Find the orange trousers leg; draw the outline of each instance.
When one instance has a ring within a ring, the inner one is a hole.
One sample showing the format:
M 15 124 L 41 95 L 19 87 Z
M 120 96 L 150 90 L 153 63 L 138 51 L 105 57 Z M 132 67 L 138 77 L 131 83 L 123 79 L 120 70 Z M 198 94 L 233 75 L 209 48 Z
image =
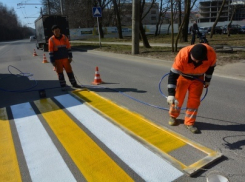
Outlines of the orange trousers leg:
M 184 124 L 187 125 L 193 125 L 195 121 L 197 113 L 197 110 L 200 104 L 200 98 L 202 93 L 203 87 L 203 83 L 197 80 L 190 80 L 180 76 L 177 81 L 177 84 L 175 98 L 178 100 L 179 104 L 177 108 L 173 105 L 170 106 L 169 115 L 172 117 L 176 118 L 179 116 L 187 91 L 189 92 L 188 95 L 187 107 L 186 112 Z
M 70 81 L 72 85 L 76 85 L 77 84 L 73 73 L 72 68 L 67 58 L 66 59 L 62 59 L 58 60 L 55 61 L 56 65 L 56 70 L 59 80 L 61 87 L 64 87 L 66 84 L 63 72 L 63 68 L 64 68 L 69 78 L 69 82 Z

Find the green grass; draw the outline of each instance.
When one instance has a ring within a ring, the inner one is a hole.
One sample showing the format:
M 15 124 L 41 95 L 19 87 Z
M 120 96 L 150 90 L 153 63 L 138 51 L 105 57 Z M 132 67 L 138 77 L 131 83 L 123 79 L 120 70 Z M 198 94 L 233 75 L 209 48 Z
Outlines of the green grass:
M 119 54 L 131 54 L 131 49 L 132 49 L 131 45 L 123 45 L 103 44 L 103 42 L 132 42 L 131 37 L 125 37 L 124 39 L 112 38 L 105 38 L 101 39 L 102 47 L 99 47 L 99 43 L 98 39 L 89 39 L 85 41 L 90 41 L 95 43 L 72 43 L 72 47 L 81 49 L 90 50 L 118 53 Z M 237 46 L 245 46 L 245 34 L 233 34 L 229 37 L 225 34 L 215 34 L 212 38 L 208 37 L 211 35 L 207 35 L 207 38 L 211 46 L 216 47 L 219 45 L 239 47 Z M 162 47 L 157 47 L 153 46 L 150 48 L 145 48 L 141 45 L 140 47 L 138 56 L 161 59 L 169 61 L 173 61 L 175 56 L 176 56 L 177 52 L 172 52 L 172 48 L 170 46 L 166 47 L 160 46 Z M 220 65 L 225 65 L 223 64 L 238 62 L 245 59 L 245 52 L 241 50 L 232 52 L 220 52 L 219 53 L 217 49 L 217 64 Z M 171 35 L 161 35 L 156 37 L 152 35 L 147 36 L 149 43 L 158 43 L 171 44 Z M 188 42 L 180 42 L 177 44 L 182 46 L 179 49 L 183 46 L 190 45 L 191 35 L 188 35 Z M 200 40 L 196 39 L 196 43 Z

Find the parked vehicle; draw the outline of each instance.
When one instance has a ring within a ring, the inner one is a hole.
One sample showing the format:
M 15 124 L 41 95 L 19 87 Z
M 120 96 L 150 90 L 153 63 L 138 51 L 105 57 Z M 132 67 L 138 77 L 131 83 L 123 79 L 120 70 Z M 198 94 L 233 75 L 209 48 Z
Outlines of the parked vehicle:
M 36 36 L 32 35 L 31 37 L 30 35 L 30 42 L 33 41 L 37 40 L 36 39 Z
M 245 34 L 245 26 L 241 26 L 241 30 L 240 28 L 239 33 L 244 34 Z
M 223 27 L 221 26 L 216 26 L 214 30 L 213 34 L 222 34 Z M 208 32 L 209 35 L 211 32 L 212 27 L 209 27 Z
M 48 51 L 48 42 L 49 38 L 53 35 L 51 28 L 54 24 L 60 25 L 59 26 L 61 30 L 61 33 L 65 35 L 69 38 L 69 26 L 67 18 L 67 16 L 55 15 L 43 15 L 36 20 L 35 20 L 36 38 L 36 45 L 37 49 L 41 48 L 42 49 L 46 52 Z
M 237 24 L 235 25 L 231 25 L 230 28 L 230 32 L 229 30 L 230 34 L 235 34 L 239 33 L 239 32 L 241 28 L 241 26 Z M 223 34 L 227 34 L 228 33 L 228 29 L 227 26 L 229 25 L 225 25 L 223 28 Z
M 199 31 L 200 33 L 204 33 L 207 34 L 210 27 L 199 27 Z

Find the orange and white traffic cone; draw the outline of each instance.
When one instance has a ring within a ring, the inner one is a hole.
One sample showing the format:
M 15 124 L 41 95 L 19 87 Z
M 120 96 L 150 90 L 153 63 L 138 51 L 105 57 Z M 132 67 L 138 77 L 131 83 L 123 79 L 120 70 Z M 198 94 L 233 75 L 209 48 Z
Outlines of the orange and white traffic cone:
M 38 56 L 34 48 L 33 56 Z
M 48 63 L 47 59 L 46 58 L 45 53 L 43 56 L 43 62 L 41 63 Z
M 97 85 L 102 83 L 102 79 L 101 81 L 99 70 L 98 67 L 96 67 L 94 81 L 93 80 L 92 84 Z

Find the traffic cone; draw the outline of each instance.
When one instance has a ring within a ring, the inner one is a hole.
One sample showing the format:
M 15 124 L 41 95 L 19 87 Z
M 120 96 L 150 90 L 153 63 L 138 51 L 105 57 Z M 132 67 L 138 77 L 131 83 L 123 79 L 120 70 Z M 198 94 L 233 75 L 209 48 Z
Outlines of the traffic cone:
M 98 67 L 96 67 L 94 81 L 93 80 L 92 84 L 97 85 L 102 83 L 102 79 L 101 81 L 99 70 Z
M 46 58 L 45 53 L 43 56 L 43 62 L 41 63 L 48 63 L 47 59 Z
M 34 51 L 33 56 L 38 56 L 34 48 Z

